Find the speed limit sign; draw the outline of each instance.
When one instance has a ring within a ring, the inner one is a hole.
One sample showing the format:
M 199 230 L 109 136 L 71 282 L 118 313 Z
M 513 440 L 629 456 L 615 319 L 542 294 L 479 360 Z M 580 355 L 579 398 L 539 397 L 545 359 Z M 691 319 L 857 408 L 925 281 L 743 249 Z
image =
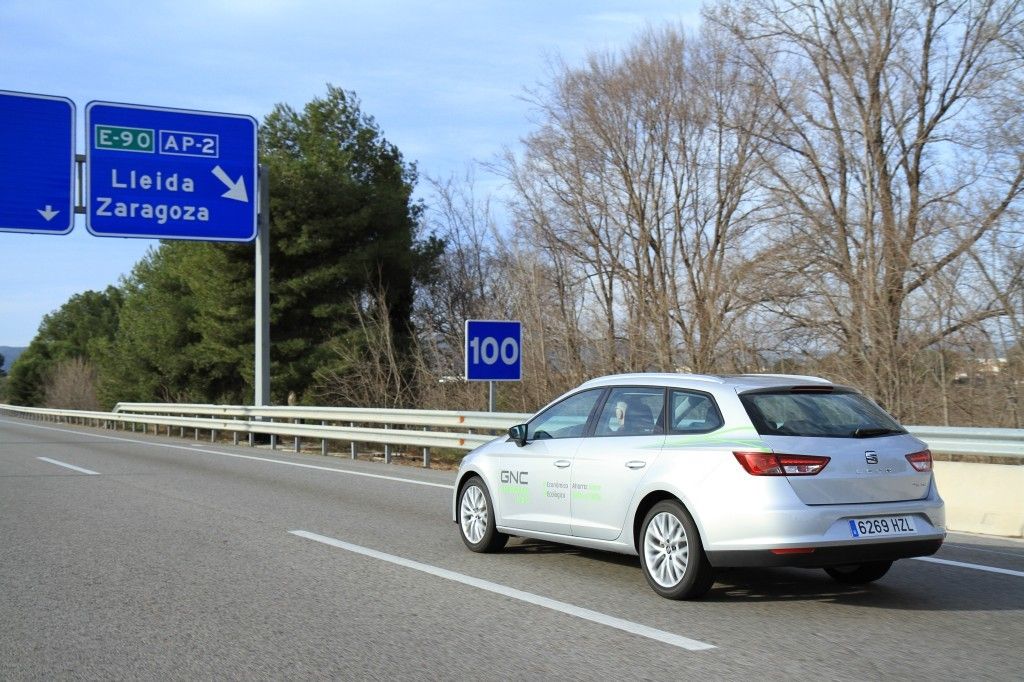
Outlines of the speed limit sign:
M 521 323 L 517 321 L 467 320 L 465 324 L 465 378 L 470 381 L 521 381 Z

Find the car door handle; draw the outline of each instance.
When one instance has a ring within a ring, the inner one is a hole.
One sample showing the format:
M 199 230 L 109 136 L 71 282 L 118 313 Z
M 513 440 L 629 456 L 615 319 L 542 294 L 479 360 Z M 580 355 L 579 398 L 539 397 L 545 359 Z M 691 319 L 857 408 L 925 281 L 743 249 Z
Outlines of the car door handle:
M 566 460 L 558 460 L 554 462 L 554 466 L 558 468 L 566 468 L 570 466 L 571 462 L 570 460 Z
M 636 460 L 632 460 L 625 463 L 626 467 L 633 470 L 640 469 L 646 466 L 646 461 Z

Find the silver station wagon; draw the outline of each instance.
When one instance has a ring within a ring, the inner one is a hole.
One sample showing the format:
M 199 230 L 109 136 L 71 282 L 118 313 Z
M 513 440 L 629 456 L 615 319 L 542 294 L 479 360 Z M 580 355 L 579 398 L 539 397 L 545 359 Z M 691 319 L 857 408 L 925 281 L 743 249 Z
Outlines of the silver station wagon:
M 525 424 L 467 454 L 459 467 L 452 511 L 465 545 L 475 552 L 497 551 L 514 535 L 639 556 L 645 579 L 660 596 L 676 599 L 700 597 L 713 585 L 715 569 L 729 567 L 795 566 L 824 568 L 835 580 L 856 585 L 881 578 L 896 559 L 934 554 L 945 537 L 944 507 L 933 480 L 931 453 L 876 404 L 857 391 L 815 377 L 780 375 L 709 376 L 678 374 L 628 374 L 593 379 L 552 402 Z

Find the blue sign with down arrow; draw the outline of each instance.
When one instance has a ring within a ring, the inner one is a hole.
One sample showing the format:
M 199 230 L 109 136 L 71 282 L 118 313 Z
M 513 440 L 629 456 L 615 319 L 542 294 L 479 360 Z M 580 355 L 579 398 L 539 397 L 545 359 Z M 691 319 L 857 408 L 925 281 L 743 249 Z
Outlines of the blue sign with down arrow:
M 0 91 L 0 231 L 60 234 L 71 232 L 74 220 L 74 142 L 75 108 L 71 100 L 59 97 Z
M 87 161 L 89 175 L 86 226 L 96 236 L 225 241 L 251 241 L 257 230 L 257 195 L 256 120 L 248 116 L 99 102 L 92 102 L 86 107 Z

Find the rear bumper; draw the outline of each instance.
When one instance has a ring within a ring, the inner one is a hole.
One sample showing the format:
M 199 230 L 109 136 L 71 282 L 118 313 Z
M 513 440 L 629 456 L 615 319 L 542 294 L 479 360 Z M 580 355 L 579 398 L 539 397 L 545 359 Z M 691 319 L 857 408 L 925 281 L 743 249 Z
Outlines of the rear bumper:
M 931 555 L 937 552 L 943 542 L 942 538 L 932 539 L 838 545 L 815 547 L 813 552 L 776 554 L 769 550 L 738 550 L 710 551 L 706 553 L 712 566 L 719 568 L 732 567 L 823 567 L 881 561 L 891 561 L 899 559 Z

